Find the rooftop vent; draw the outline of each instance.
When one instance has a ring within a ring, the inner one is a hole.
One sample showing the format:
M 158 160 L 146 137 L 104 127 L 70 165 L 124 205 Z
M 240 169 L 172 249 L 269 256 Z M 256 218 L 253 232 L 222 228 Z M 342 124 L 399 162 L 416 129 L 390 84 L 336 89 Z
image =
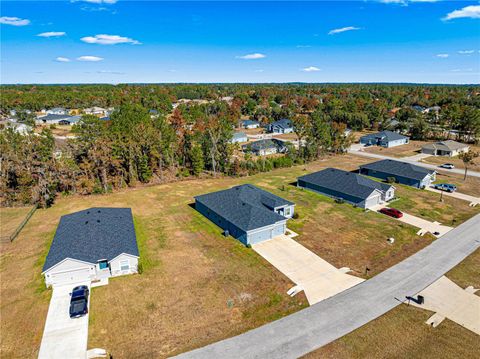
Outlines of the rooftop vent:
M 100 223 L 100 220 L 97 220 L 97 223 Z
M 85 224 L 88 224 L 88 221 L 85 221 Z

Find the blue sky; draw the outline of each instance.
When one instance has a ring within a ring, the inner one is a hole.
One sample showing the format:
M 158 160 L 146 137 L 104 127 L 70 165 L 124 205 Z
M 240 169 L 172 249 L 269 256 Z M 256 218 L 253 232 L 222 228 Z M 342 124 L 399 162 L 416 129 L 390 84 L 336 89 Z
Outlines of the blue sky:
M 90 0 L 86 1 L 1 1 L 1 83 L 97 83 L 154 82 L 377 82 L 476 83 L 480 83 L 480 1 L 405 0 L 379 0 L 299 2 L 256 2 L 252 1 L 234 2 L 189 2 Z

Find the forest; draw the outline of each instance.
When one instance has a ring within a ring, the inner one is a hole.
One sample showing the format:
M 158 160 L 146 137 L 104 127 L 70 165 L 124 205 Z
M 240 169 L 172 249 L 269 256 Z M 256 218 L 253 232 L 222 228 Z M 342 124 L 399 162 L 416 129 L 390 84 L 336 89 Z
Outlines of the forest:
M 91 115 L 83 115 L 82 120 L 71 128 L 75 137 L 59 146 L 49 126 L 22 135 L 9 127 L 0 131 L 1 206 L 36 203 L 44 207 L 52 205 L 58 195 L 104 193 L 141 184 L 165 183 L 191 176 L 241 176 L 314 160 L 328 153 L 342 154 L 354 139 L 344 134 L 347 128 L 355 131 L 392 129 L 407 133 L 414 139 L 443 139 L 446 131 L 455 130 L 465 142 L 478 142 L 480 135 L 480 86 L 455 86 L 364 84 L 170 84 L 160 85 L 9 85 L 0 87 L 1 98 L 0 111 L 2 118 L 8 118 L 11 110 L 16 110 L 17 121 L 32 124 L 34 112 L 55 107 L 78 109 L 94 106 L 114 108 L 109 121 L 102 121 Z M 296 148 L 290 145 L 285 156 L 238 156 L 239 145 L 231 143 L 232 136 L 241 119 L 254 119 L 264 125 L 283 118 L 292 119 L 300 145 Z M 195 99 L 208 100 L 203 103 L 182 103 L 173 110 L 172 105 L 180 99 Z M 423 112 L 417 109 L 438 106 L 440 111 Z

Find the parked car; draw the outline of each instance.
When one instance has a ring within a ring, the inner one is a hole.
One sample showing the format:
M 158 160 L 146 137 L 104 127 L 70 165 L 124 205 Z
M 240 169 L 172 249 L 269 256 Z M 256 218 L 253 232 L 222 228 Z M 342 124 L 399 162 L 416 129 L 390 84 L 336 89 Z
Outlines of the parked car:
M 380 213 L 387 215 L 394 218 L 400 218 L 404 215 L 403 214 L 402 212 L 398 210 L 393 208 L 388 208 L 386 207 L 379 210 Z
M 70 294 L 71 296 L 69 313 L 71 318 L 77 318 L 86 315 L 88 312 L 88 304 L 89 288 L 83 284 L 82 286 L 78 286 L 74 288 Z
M 446 163 L 439 166 L 441 168 L 449 169 L 453 169 L 456 167 L 452 164 L 450 163 Z
M 443 184 L 435 184 L 433 187 L 438 190 L 449 192 L 453 192 L 457 190 L 457 188 L 455 185 L 451 184 L 441 183 Z

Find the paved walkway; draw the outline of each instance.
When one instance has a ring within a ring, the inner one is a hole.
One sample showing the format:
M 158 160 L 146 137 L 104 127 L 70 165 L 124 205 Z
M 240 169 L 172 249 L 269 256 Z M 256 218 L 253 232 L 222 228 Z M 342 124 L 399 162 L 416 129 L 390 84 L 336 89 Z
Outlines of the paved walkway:
M 420 153 L 412 156 L 404 157 L 401 159 L 406 160 L 413 161 L 417 162 L 429 157 L 431 157 L 431 155 L 429 154 Z
M 368 280 L 307 308 L 283 318 L 235 337 L 221 341 L 178 356 L 182 358 L 297 358 L 339 338 L 379 317 L 402 303 L 406 296 L 412 296 L 426 288 L 480 247 L 480 214 L 449 232 L 409 258 Z
M 413 161 L 406 158 L 398 158 L 382 155 L 367 152 L 363 150 L 363 145 L 354 144 L 348 151 L 350 153 L 356 155 L 378 159 L 388 159 L 405 162 L 411 163 L 425 168 L 431 169 L 448 173 L 453 173 L 463 175 L 465 171 L 462 169 L 448 169 L 440 168 L 436 165 L 429 164 L 422 162 Z M 480 172 L 468 171 L 468 176 L 480 178 Z
M 349 275 L 338 269 L 286 235 L 281 235 L 270 240 L 259 243 L 252 246 L 253 249 L 296 284 L 300 290 L 303 289 L 310 305 L 314 304 L 332 296 L 364 281 L 364 279 Z
M 435 312 L 433 316 L 428 319 L 426 323 L 434 327 L 438 326 L 443 319 L 447 318 L 475 333 L 480 335 L 480 296 L 474 294 L 476 290 L 472 287 L 468 287 L 464 290 L 445 276 L 443 276 L 423 290 L 418 294 L 424 296 L 424 303 L 421 305 L 409 300 L 409 304 L 420 308 Z
M 457 192 L 451 192 L 441 191 L 431 187 L 427 187 L 424 189 L 440 194 L 443 192 L 444 197 L 445 196 L 453 197 L 455 198 L 470 202 L 470 206 L 475 206 L 480 203 L 480 197 L 477 197 Z
M 52 296 L 49 307 L 45 326 L 38 358 L 41 359 L 62 359 L 66 358 L 75 359 L 86 359 L 88 332 L 88 315 L 79 318 L 71 319 L 69 315 L 70 299 L 71 290 L 78 285 L 90 285 L 89 281 L 84 283 L 77 283 L 73 285 L 57 286 L 53 288 Z

